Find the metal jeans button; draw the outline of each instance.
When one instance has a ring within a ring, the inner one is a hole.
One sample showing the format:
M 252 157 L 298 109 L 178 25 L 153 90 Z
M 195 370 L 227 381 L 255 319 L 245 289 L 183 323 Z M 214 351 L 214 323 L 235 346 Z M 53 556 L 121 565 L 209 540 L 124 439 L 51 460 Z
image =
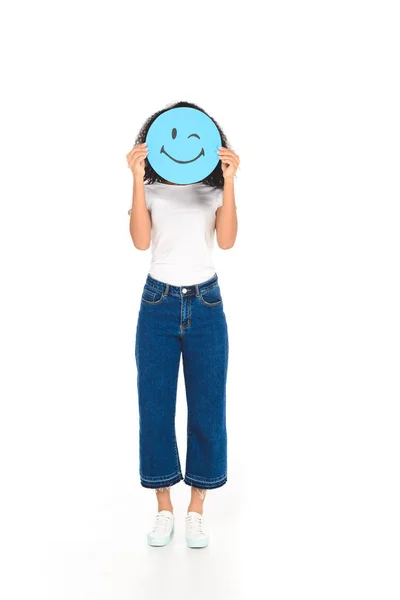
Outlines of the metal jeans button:
M 187 289 L 186 288 L 182 288 L 182 293 L 184 293 L 184 295 L 187 291 Z

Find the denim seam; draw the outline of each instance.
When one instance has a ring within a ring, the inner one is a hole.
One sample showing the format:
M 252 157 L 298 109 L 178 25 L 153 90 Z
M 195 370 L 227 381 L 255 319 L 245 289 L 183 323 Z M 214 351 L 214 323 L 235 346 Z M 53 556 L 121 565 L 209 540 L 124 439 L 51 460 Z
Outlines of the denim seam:
M 228 480 L 227 477 L 223 478 L 223 479 L 216 482 L 199 481 L 193 480 L 189 477 L 185 477 L 184 482 L 185 484 L 198 489 L 204 489 L 209 490 L 218 488 L 226 484 Z
M 185 473 L 185 477 L 194 481 L 204 482 L 209 483 L 216 483 L 222 481 L 227 478 L 227 473 L 225 473 L 225 475 L 215 478 L 207 478 L 195 476 L 189 475 L 191 474 Z
M 155 489 L 169 487 L 178 483 L 183 479 L 182 473 L 178 473 L 174 478 L 166 480 L 158 480 L 150 482 L 143 479 L 141 479 L 141 483 L 143 487 L 145 487 Z
M 223 298 L 219 301 L 212 303 L 207 302 L 203 297 L 203 293 L 204 294 L 218 287 L 219 287 L 219 285 L 218 281 L 216 282 L 212 286 L 202 289 L 200 286 L 198 289 L 199 294 L 197 295 L 201 298 L 200 299 L 205 306 L 219 306 L 223 303 Z
M 141 300 L 145 303 L 150 305 L 154 305 L 158 304 L 164 300 L 166 296 L 165 296 L 162 294 L 160 299 L 156 301 L 148 301 L 144 299 L 143 298 L 143 294 Z
M 152 299 L 153 301 L 156 294 L 154 293 L 156 292 L 151 292 L 147 289 L 144 289 L 142 293 L 142 297 L 144 297 L 146 295 L 150 296 Z
M 175 457 L 177 469 L 180 473 L 181 471 L 179 463 L 178 452 L 178 451 L 176 435 L 175 427 L 174 425 L 174 430 L 173 434 L 174 440 L 174 445 Z
M 222 304 L 223 300 L 221 299 L 220 301 L 213 303 L 209 303 L 207 302 L 203 299 L 201 293 L 200 295 L 200 299 L 202 303 L 206 306 L 210 306 L 211 307 L 216 306 L 220 306 Z
M 175 423 L 176 411 L 176 405 L 175 403 L 174 419 L 173 430 L 174 444 L 175 456 L 177 469 L 181 474 L 181 470 L 179 458 L 179 453 L 177 444 L 176 433 Z M 179 367 L 180 357 L 178 363 L 178 367 L 176 370 L 176 377 L 175 388 L 173 389 L 177 389 L 179 373 Z
M 218 287 L 219 286 L 218 281 L 211 286 L 206 288 L 201 288 L 201 284 L 199 287 L 199 289 L 200 293 L 204 293 L 210 291 L 216 287 Z
M 206 282 L 199 284 L 188 284 L 184 286 L 173 286 L 170 284 L 156 280 L 148 274 L 148 278 L 146 281 L 145 285 L 155 291 L 161 291 L 165 296 L 169 293 L 174 296 L 179 297 L 181 296 L 180 288 L 185 287 L 189 288 L 194 287 L 196 291 L 189 296 L 198 296 L 199 288 L 202 292 L 206 292 L 211 290 L 219 284 L 218 278 L 216 273 L 209 281 L 212 283 L 205 288 L 201 288 Z M 170 288 L 179 288 L 175 293 L 175 289 L 170 291 Z
M 188 402 L 187 413 L 187 447 L 186 466 L 188 463 L 188 459 L 190 452 L 190 448 L 191 448 L 190 444 L 192 435 L 191 422 L 191 411 Z
M 176 471 L 166 476 L 148 477 L 146 477 L 141 474 L 140 475 L 141 479 L 150 483 L 156 482 L 159 481 L 163 481 L 171 479 L 182 474 L 180 469 L 177 470 L 179 471 Z
M 144 286 L 144 289 L 148 288 L 155 292 L 162 291 L 159 288 L 155 287 L 154 287 L 146 282 Z
M 181 331 L 189 327 L 191 323 L 191 299 L 189 298 L 182 299 L 181 306 L 181 328 L 180 326 Z M 187 300 L 187 315 L 188 313 L 187 320 L 188 321 L 187 325 L 183 326 L 182 323 L 184 301 Z

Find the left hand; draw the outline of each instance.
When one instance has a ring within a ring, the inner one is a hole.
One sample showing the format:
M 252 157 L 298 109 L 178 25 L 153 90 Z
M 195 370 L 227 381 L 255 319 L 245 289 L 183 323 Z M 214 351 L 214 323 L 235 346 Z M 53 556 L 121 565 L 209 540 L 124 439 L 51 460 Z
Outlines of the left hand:
M 218 151 L 218 155 L 221 161 L 222 172 L 224 179 L 230 178 L 234 177 L 239 165 L 240 161 L 239 156 L 232 151 L 224 147 L 220 147 Z

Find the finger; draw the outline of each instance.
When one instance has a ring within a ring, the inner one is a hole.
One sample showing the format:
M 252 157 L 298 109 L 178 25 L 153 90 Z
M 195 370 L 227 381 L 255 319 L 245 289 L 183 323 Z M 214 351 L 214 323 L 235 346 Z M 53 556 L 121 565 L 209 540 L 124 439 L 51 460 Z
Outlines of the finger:
M 225 158 L 221 158 L 221 160 L 222 162 L 230 165 L 234 165 L 236 167 L 238 166 L 238 162 L 232 157 L 223 157 Z
M 234 161 L 234 163 L 238 166 L 240 162 L 240 158 L 235 155 L 221 155 L 220 158 L 222 160 L 229 160 L 227 159 Z
M 226 154 L 220 154 L 219 156 L 220 160 L 225 160 L 229 158 L 230 160 L 234 160 L 235 162 L 235 163 L 239 164 L 240 161 L 238 157 L 234 155 Z
M 143 151 L 141 150 L 147 149 L 147 147 L 146 143 L 144 143 L 133 147 L 131 151 L 128 153 L 132 155 L 133 154 L 136 152 Z
M 136 156 L 130 161 L 128 166 L 132 169 L 135 167 L 144 160 L 145 160 L 146 156 L 145 154 L 140 155 L 140 154 L 137 156 Z
M 239 158 L 236 154 L 232 153 L 219 153 L 219 156 L 220 158 L 225 157 L 229 157 L 235 160 L 239 161 Z
M 127 159 L 129 164 L 130 163 L 137 157 L 140 157 L 147 156 L 148 152 L 147 150 L 141 150 L 143 151 L 138 151 L 133 154 Z
M 218 149 L 218 151 L 234 152 L 233 151 L 233 150 L 229 148 L 222 146 L 221 145 Z
M 223 170 L 230 168 L 234 170 L 232 171 L 236 171 L 236 167 L 233 165 L 229 163 L 222 163 L 222 166 Z
M 136 148 L 131 154 L 131 156 L 134 156 L 138 154 L 148 153 L 148 149 L 146 148 Z
M 146 150 L 141 151 L 143 152 L 135 152 L 135 154 L 133 154 L 127 159 L 128 163 L 130 163 L 134 160 L 139 156 L 141 157 L 146 156 L 148 154 Z
M 127 153 L 126 158 L 130 157 L 131 156 L 136 152 L 141 150 L 147 147 L 146 144 L 146 142 L 143 143 L 135 146 Z
M 138 155 L 130 162 L 130 166 L 133 167 L 135 166 L 145 159 L 145 155 Z
M 224 156 L 228 155 L 236 157 L 238 160 L 239 158 L 239 156 L 232 151 L 230 150 L 219 150 L 218 153 L 219 155 Z

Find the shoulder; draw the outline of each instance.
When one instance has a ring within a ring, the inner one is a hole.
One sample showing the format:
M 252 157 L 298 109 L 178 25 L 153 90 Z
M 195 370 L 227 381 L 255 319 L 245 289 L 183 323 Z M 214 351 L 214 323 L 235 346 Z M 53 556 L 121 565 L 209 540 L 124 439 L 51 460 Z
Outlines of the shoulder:
M 208 206 L 211 206 L 214 212 L 223 204 L 223 189 L 217 187 L 204 184 L 199 184 L 195 186 L 197 188 L 196 191 L 199 196 Z
M 146 194 L 152 195 L 153 194 L 157 193 L 159 187 L 157 183 L 157 182 L 153 183 L 145 183 L 144 186 Z
M 204 194 L 211 198 L 219 198 L 223 193 L 223 189 L 215 186 L 205 185 L 206 184 L 202 184 L 200 185 L 199 186 L 199 191 Z
M 209 191 L 210 197 L 212 200 L 214 207 L 215 211 L 216 210 L 223 204 L 223 188 L 213 187 L 209 187 Z
M 146 183 L 144 184 L 145 194 L 146 206 L 151 212 L 153 199 L 157 194 L 159 192 L 157 183 L 152 184 Z M 132 214 L 131 213 L 131 209 L 128 210 L 128 215 Z
M 145 183 L 144 188 L 145 189 L 146 203 L 147 208 L 151 211 L 153 199 L 159 195 L 160 191 L 160 185 L 156 182 L 154 183 Z

